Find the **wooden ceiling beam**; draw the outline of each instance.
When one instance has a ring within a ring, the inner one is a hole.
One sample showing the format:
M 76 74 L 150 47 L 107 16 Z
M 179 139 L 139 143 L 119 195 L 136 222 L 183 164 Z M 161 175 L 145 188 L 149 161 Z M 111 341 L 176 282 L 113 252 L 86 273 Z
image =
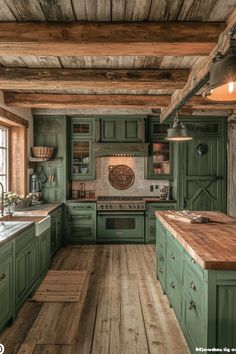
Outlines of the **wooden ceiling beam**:
M 170 69 L 166 70 L 162 69 L 150 70 L 102 69 L 43 69 L 21 68 L 0 68 L 0 89 L 5 90 L 30 89 L 32 90 L 57 89 L 76 89 L 80 88 L 89 89 L 160 89 L 176 89 L 184 87 L 189 75 L 189 70 L 181 69 Z
M 14 107 L 48 108 L 56 109 L 57 108 L 84 108 L 107 107 L 134 108 L 143 108 L 147 107 L 152 108 L 162 108 L 168 106 L 171 99 L 171 95 L 124 95 L 98 94 L 100 95 L 93 94 L 89 95 L 67 94 L 50 94 L 5 92 L 4 95 L 4 100 L 6 105 Z M 188 107 L 192 109 L 206 109 L 217 110 L 232 109 L 233 105 L 219 104 L 213 104 L 204 100 L 201 96 L 194 96 L 188 103 Z
M 4 92 L 4 101 L 6 105 L 14 107 L 21 107 L 44 108 L 80 108 L 109 107 L 135 108 L 138 107 L 140 108 L 145 107 L 155 107 L 159 108 L 168 105 L 170 99 L 169 95 L 148 96 L 144 95 L 80 95 L 49 94 L 10 93 Z
M 223 30 L 226 25 L 222 22 L 152 22 L 148 23 L 140 22 L 133 22 L 117 23 L 113 22 L 75 23 L 68 23 L 0 22 L 0 52 L 2 56 L 22 56 L 26 55 L 45 56 L 81 56 L 85 55 L 106 56 L 118 55 L 121 56 L 132 55 L 161 56 L 208 55 L 215 45 L 219 35 Z
M 171 116 L 174 115 L 178 107 L 188 103 L 189 98 L 194 95 L 199 88 L 204 85 L 208 77 L 209 73 L 212 68 L 214 64 L 213 60 L 216 56 L 219 51 L 223 54 L 226 53 L 231 44 L 230 31 L 235 27 L 236 23 L 236 8 L 227 21 L 227 25 L 224 31 L 220 34 L 217 45 L 213 49 L 207 58 L 203 58 L 193 65 L 187 82 L 183 89 L 179 90 L 176 90 L 172 96 L 170 104 L 166 108 L 162 110 L 160 118 L 161 122 L 163 122 Z

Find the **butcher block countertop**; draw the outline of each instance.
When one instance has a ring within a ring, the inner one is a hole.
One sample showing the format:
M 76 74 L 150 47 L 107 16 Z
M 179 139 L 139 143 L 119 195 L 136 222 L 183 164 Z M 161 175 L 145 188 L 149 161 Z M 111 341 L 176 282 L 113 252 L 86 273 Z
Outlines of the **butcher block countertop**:
M 196 212 L 203 216 L 209 218 L 210 222 L 203 224 L 191 224 L 175 220 L 168 218 L 168 212 L 160 211 L 156 211 L 156 216 L 170 232 L 180 243 L 189 254 L 196 261 L 205 269 L 228 270 L 236 270 L 236 219 L 220 212 Z

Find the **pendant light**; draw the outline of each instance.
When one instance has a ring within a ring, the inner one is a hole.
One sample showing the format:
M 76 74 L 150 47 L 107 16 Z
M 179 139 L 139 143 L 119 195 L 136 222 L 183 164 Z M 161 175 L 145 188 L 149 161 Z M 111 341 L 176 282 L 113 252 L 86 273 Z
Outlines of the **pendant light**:
M 210 75 L 209 84 L 207 88 L 203 93 L 203 96 L 206 100 L 214 102 L 231 103 L 236 103 L 236 49 L 231 47 L 228 51 L 224 57 L 219 52 L 214 60 L 214 65 L 211 70 Z
M 168 129 L 167 132 L 167 136 L 165 139 L 169 141 L 176 141 L 180 142 L 181 141 L 185 141 L 192 140 L 192 138 L 189 134 L 187 129 L 184 125 L 182 121 L 180 121 L 179 116 L 179 109 L 174 119 L 173 127 Z

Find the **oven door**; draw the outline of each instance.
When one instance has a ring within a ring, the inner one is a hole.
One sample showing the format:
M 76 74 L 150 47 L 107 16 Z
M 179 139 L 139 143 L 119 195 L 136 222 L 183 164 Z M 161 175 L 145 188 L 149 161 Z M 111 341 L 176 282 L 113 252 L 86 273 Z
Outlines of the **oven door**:
M 98 212 L 98 224 L 97 237 L 98 241 L 105 242 L 144 242 L 144 212 L 136 212 L 132 213 L 128 212 Z

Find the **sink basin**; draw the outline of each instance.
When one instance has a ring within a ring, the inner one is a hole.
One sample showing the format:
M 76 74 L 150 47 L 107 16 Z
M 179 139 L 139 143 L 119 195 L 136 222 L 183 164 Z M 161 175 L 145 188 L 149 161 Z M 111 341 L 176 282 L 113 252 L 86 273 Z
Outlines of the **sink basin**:
M 51 223 L 51 219 L 50 216 L 43 217 L 29 216 L 19 216 L 12 214 L 14 215 L 7 215 L 0 219 L 0 234 L 1 232 L 1 227 L 4 228 L 4 233 L 7 233 L 9 228 L 9 233 L 11 225 L 7 226 L 9 224 L 7 223 L 4 224 L 4 220 L 5 221 L 24 222 L 27 221 L 35 222 L 35 235 L 38 236 L 39 236 L 50 227 Z

